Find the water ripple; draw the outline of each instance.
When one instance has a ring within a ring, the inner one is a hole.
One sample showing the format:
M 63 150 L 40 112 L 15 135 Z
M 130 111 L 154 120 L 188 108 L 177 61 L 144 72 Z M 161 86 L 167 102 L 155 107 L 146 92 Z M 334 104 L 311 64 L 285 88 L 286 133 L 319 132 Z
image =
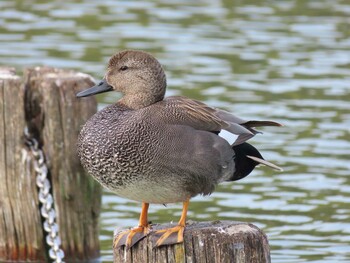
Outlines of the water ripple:
M 349 23 L 350 5 L 345 0 L 299 1 L 250 1 L 246 3 L 233 3 L 225 1 L 128 1 L 83 1 L 75 2 L 3 0 L 0 15 L 0 64 L 21 68 L 27 66 L 46 65 L 75 69 L 92 74 L 97 80 L 103 76 L 107 59 L 115 51 L 128 48 L 142 49 L 153 53 L 159 58 L 167 71 L 169 88 L 166 95 L 183 95 L 202 100 L 212 106 L 221 107 L 245 118 L 273 119 L 284 124 L 282 128 L 265 128 L 263 135 L 256 136 L 252 141 L 262 152 L 264 157 L 284 167 L 285 172 L 280 174 L 262 168 L 256 170 L 244 180 L 220 186 L 211 197 L 196 197 L 191 204 L 189 217 L 194 220 L 241 220 L 254 223 L 266 232 L 270 240 L 273 262 L 349 262 L 350 202 L 349 158 L 350 154 L 350 44 Z M 106 190 L 103 197 L 103 208 L 101 228 L 102 261 L 112 261 L 111 238 L 115 226 L 126 227 L 137 224 L 139 205 L 117 197 Z M 150 206 L 150 218 L 155 222 L 166 222 L 177 219 L 180 214 L 181 204 L 167 206 Z M 99 108 L 115 101 L 119 96 L 114 94 L 101 100 Z

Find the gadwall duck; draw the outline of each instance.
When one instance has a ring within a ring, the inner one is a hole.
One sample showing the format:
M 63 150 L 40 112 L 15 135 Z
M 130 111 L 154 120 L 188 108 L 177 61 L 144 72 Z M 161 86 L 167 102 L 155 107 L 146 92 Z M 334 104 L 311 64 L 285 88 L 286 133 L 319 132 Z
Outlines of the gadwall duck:
M 207 195 L 213 192 L 216 185 L 222 182 L 235 181 L 246 177 L 259 163 L 281 171 L 278 166 L 264 160 L 257 149 L 245 142 L 259 132 L 253 127 L 266 126 L 282 126 L 278 122 L 269 121 L 243 120 L 224 110 L 212 108 L 201 102 L 180 96 L 164 97 L 166 86 L 166 77 L 163 68 L 155 58 L 146 52 L 127 50 L 116 54 L 110 58 L 106 75 L 99 84 L 77 94 L 77 97 L 84 97 L 108 91 L 119 91 L 124 95 L 120 100 L 98 112 L 87 121 L 79 135 L 77 148 L 82 165 L 102 185 L 121 197 L 142 202 L 142 209 L 138 226 L 120 233 L 114 243 L 114 247 L 126 245 L 128 249 L 151 232 L 151 227 L 147 218 L 149 204 L 164 204 L 178 202 L 183 202 L 183 211 L 177 226 L 153 233 L 156 237 L 155 245 L 159 246 L 183 242 L 183 237 L 189 200 L 198 194 Z M 232 145 L 217 135 L 222 129 L 239 136 Z

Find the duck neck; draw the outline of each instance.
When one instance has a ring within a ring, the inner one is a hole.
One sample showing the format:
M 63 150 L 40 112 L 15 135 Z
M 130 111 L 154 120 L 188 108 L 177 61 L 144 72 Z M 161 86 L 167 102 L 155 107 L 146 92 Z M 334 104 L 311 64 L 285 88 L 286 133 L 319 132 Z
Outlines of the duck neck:
M 120 104 L 130 109 L 136 110 L 139 109 L 144 108 L 164 99 L 164 95 L 156 96 L 155 96 L 151 94 L 137 93 L 139 94 L 127 94 L 122 97 L 118 102 L 118 104 Z

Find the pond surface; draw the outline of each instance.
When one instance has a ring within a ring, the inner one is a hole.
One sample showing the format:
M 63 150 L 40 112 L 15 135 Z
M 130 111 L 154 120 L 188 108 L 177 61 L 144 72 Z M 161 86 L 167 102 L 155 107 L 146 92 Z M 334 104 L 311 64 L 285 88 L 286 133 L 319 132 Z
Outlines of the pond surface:
M 241 181 L 221 185 L 210 197 L 195 197 L 190 205 L 189 220 L 232 220 L 250 222 L 260 227 L 269 237 L 273 262 L 350 262 L 350 34 L 350 2 L 345 0 L 243 1 L 178 0 L 174 1 L 102 1 L 82 0 L 78 1 L 2 0 L 0 4 L 0 64 L 14 66 L 20 70 L 25 66 L 44 65 L 74 69 L 91 74 L 97 79 L 102 77 L 109 57 L 114 53 L 123 49 L 141 49 L 153 53 L 165 67 L 168 78 L 168 95 L 182 95 L 201 100 L 212 106 L 220 107 L 246 119 L 269 119 L 278 121 L 286 125 L 281 128 L 263 128 L 264 133 L 250 140 L 263 154 L 265 158 L 283 167 L 285 171 L 281 174 L 263 167 L 257 169 L 248 177 Z M 106 191 L 103 197 L 103 211 L 101 217 L 101 260 L 107 262 L 112 261 L 112 233 L 116 226 L 129 227 L 137 224 L 140 204 L 119 198 Z M 154 222 L 178 221 L 182 204 L 175 204 L 167 207 L 152 205 L 150 209 L 150 219 Z M 115 101 L 119 95 L 109 93 L 109 97 L 100 96 L 100 108 Z

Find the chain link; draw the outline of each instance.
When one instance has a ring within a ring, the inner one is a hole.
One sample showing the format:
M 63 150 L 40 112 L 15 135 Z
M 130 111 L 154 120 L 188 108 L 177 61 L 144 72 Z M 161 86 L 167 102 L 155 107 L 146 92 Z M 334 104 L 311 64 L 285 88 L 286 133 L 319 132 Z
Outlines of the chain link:
M 51 184 L 47 177 L 48 173 L 48 169 L 45 160 L 43 152 L 39 147 L 38 141 L 30 135 L 28 128 L 27 126 L 24 131 L 25 143 L 29 148 L 31 153 L 34 158 L 34 169 L 36 173 L 36 182 L 39 192 L 39 200 L 41 204 L 41 210 L 40 208 L 41 215 L 45 220 L 43 224 L 43 228 L 47 233 L 46 239 L 46 243 L 50 246 L 49 253 L 50 258 L 52 259 L 54 263 L 63 263 L 64 253 L 62 249 L 60 248 L 61 244 L 61 240 L 58 232 L 59 228 L 56 222 L 56 213 L 53 207 L 53 198 L 50 192 Z

